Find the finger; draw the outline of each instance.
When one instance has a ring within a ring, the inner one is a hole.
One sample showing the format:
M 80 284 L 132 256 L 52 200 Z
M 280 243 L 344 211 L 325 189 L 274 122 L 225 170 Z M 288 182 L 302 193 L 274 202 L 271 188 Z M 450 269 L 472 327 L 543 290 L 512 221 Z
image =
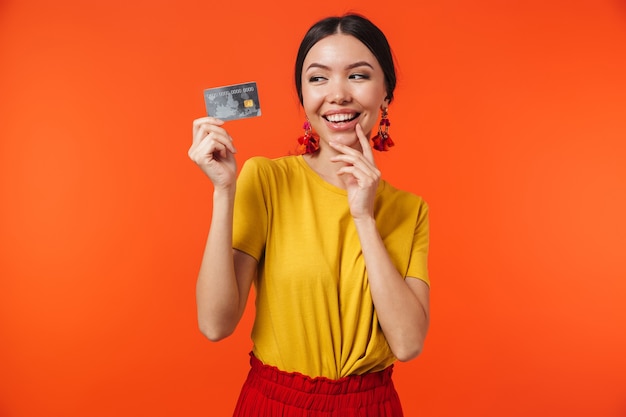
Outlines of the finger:
M 205 117 L 198 118 L 193 121 L 193 127 L 198 126 L 202 124 L 207 123 L 220 126 L 226 123 L 222 120 L 217 118 L 207 116 Z
M 228 153 L 236 153 L 236 151 L 232 145 L 230 138 L 224 138 L 226 137 L 216 135 L 215 137 L 209 137 L 201 143 L 204 144 L 203 149 L 206 154 L 213 154 L 218 153 L 216 154 L 223 158 L 226 157 Z
M 194 142 L 198 142 L 208 135 L 213 132 L 218 133 L 227 133 L 222 127 L 211 123 L 205 122 L 203 123 L 198 123 L 197 126 L 194 126 L 193 137 Z
M 194 120 L 192 125 L 193 127 L 193 137 L 195 141 L 199 132 L 205 130 L 209 126 L 222 126 L 225 122 L 219 119 L 211 117 L 203 117 Z
M 371 148 L 369 148 L 369 144 L 367 143 L 367 146 L 363 147 L 363 143 L 361 138 L 359 138 L 359 141 L 362 146 L 363 150 L 364 151 L 360 151 L 351 147 L 347 145 L 338 143 L 330 140 L 329 144 L 335 149 L 345 155 L 351 155 L 355 157 L 362 158 L 372 163 L 374 162 L 372 157 L 371 161 L 363 157 L 366 155 L 363 153 L 369 150 L 371 155 Z M 367 142 L 367 138 L 365 136 L 365 141 Z
M 337 174 L 350 174 L 358 179 L 360 183 L 366 180 L 371 183 L 376 182 L 380 180 L 380 171 L 363 158 L 359 161 L 353 164 L 347 161 L 348 165 L 343 166 L 337 170 Z
M 194 141 L 189 151 L 190 157 L 192 153 L 197 155 L 201 158 L 214 153 L 216 148 L 223 149 L 229 149 L 232 153 L 236 153 L 231 137 L 223 129 L 216 127 L 201 126 L 194 139 Z
M 345 145 L 338 145 L 337 143 L 336 149 L 345 153 L 338 154 L 331 157 L 331 162 L 343 162 L 347 164 L 356 166 L 370 175 L 374 177 L 380 176 L 380 172 L 377 166 L 373 160 L 369 160 L 364 154 L 359 151 Z
M 363 154 L 370 162 L 374 163 L 374 158 L 372 149 L 369 142 L 369 138 L 365 134 L 360 124 L 356 124 L 355 131 L 357 135 L 361 144 Z
M 377 178 L 376 177 L 366 172 L 361 170 L 354 166 L 347 166 L 340 168 L 337 172 L 338 175 L 349 175 L 356 180 L 357 184 L 362 188 L 368 188 L 377 182 Z
M 195 162 L 201 165 L 216 159 L 218 160 L 228 157 L 228 149 L 221 143 L 216 141 L 210 140 L 201 142 L 195 149 L 190 150 L 190 158 Z
M 363 154 L 363 153 L 347 145 L 338 143 L 330 140 L 329 144 L 335 149 L 345 155 L 351 155 L 356 157 L 364 155 Z
M 361 154 L 357 155 L 339 154 L 341 155 L 336 155 L 331 158 L 331 162 L 343 162 L 348 165 L 356 167 L 368 175 L 374 177 L 378 175 L 378 170 L 376 166 L 369 161 Z
M 236 153 L 237 151 L 233 143 L 232 137 L 221 127 L 208 124 L 204 124 L 199 127 L 199 129 L 194 138 L 194 144 L 197 144 L 203 141 L 208 140 L 213 140 L 217 141 L 221 143 L 229 149 L 232 153 Z

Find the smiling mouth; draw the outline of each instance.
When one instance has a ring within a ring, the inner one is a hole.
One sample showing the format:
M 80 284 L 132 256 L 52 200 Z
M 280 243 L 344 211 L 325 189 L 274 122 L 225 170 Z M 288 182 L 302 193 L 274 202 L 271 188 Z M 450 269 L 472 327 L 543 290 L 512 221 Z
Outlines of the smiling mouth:
M 350 122 L 354 120 L 360 116 L 360 113 L 357 113 L 353 114 L 334 114 L 323 116 L 324 119 L 329 122 L 338 124 L 339 123 L 345 123 Z

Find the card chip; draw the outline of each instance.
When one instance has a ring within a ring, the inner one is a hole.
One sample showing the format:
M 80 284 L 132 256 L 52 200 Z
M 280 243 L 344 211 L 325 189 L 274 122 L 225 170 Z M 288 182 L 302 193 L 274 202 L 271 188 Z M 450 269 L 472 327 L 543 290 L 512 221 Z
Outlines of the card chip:
M 244 107 L 247 108 L 254 107 L 254 103 L 253 100 L 249 99 L 245 100 L 244 101 Z

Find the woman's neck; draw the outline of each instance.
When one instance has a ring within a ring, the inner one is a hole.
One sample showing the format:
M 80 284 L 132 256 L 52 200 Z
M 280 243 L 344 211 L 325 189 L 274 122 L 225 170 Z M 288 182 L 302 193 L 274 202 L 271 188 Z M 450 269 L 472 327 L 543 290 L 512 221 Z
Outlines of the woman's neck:
M 324 149 L 320 149 L 317 153 L 302 155 L 305 161 L 311 169 L 321 177 L 325 181 L 341 189 L 345 189 L 345 185 L 341 179 L 337 174 L 338 169 L 345 164 L 342 162 L 334 162 L 330 160 L 333 154 L 332 152 L 324 152 Z

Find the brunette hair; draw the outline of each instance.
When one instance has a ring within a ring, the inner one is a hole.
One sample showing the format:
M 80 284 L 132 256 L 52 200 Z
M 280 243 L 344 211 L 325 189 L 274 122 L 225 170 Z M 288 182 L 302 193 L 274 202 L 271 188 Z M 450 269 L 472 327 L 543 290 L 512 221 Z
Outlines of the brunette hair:
M 295 66 L 295 83 L 300 103 L 303 104 L 302 87 L 302 73 L 304 60 L 310 49 L 319 41 L 328 36 L 339 33 L 353 36 L 360 41 L 370 50 L 377 60 L 383 71 L 388 100 L 391 101 L 396 84 L 396 76 L 394 62 L 390 46 L 383 32 L 368 19 L 358 14 L 350 13 L 342 16 L 328 17 L 321 20 L 311 26 L 305 35 L 298 50 Z

